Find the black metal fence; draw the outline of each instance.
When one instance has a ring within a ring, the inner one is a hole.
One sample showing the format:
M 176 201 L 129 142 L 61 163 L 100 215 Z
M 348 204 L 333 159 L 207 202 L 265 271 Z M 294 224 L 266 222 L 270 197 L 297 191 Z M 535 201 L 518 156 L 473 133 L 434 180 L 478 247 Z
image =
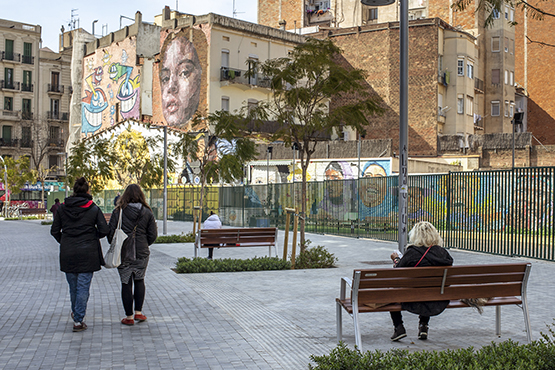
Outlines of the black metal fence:
M 463 172 L 409 176 L 408 227 L 421 220 L 427 220 L 434 224 L 443 236 L 446 246 L 480 252 L 511 256 L 520 256 L 555 261 L 555 239 L 553 207 L 555 190 L 555 167 L 535 167 L 509 170 Z M 398 241 L 398 221 L 397 176 L 315 182 L 307 183 L 306 220 L 306 231 L 310 232 L 393 241 Z M 292 183 L 262 185 L 207 187 L 203 210 L 203 221 L 211 210 L 218 213 L 224 224 L 240 227 L 271 226 L 284 227 L 286 207 L 301 209 L 301 183 Z M 168 187 L 168 218 L 175 220 L 192 220 L 193 206 L 198 205 L 200 188 L 188 186 Z M 163 217 L 163 192 L 161 188 L 145 192 L 150 204 L 159 220 Z M 95 197 L 95 201 L 102 207 L 104 212 L 111 212 L 117 190 L 107 190 Z

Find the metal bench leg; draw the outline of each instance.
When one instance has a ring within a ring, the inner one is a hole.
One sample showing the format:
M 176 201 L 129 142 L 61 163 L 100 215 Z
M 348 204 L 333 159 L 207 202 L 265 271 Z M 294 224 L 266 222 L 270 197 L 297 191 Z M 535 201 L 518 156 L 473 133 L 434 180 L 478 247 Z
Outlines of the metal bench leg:
M 359 326 L 358 314 L 359 313 L 354 310 L 353 311 L 353 317 L 355 333 L 355 345 L 359 348 L 357 349 L 361 350 L 361 334 Z
M 530 319 L 527 304 L 526 300 L 523 300 L 522 307 L 523 312 L 524 316 L 525 328 L 527 333 L 527 337 L 528 343 L 531 343 L 532 339 L 531 338 L 531 330 Z
M 496 334 L 498 337 L 501 336 L 501 306 L 496 306 Z
M 269 257 L 272 257 L 271 252 L 271 248 L 273 247 L 269 246 Z
M 337 339 L 338 344 L 342 339 L 342 309 L 343 309 L 339 302 L 336 302 L 336 321 Z

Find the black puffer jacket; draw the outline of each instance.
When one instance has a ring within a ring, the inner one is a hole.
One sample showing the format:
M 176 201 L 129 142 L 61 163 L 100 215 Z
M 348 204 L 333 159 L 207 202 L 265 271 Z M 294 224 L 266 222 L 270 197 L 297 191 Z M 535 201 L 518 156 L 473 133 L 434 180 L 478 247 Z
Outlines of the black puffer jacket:
M 453 265 L 453 260 L 447 250 L 439 246 L 432 246 L 426 254 L 427 247 L 419 246 L 421 247 L 413 246 L 412 245 L 407 248 L 405 253 L 399 262 L 395 267 L 413 267 L 420 261 L 417 267 L 434 266 L 449 266 Z M 443 312 L 449 303 L 449 299 L 444 301 L 424 302 L 408 302 L 402 303 L 402 308 L 410 312 L 424 316 L 434 316 Z M 421 257 L 425 254 L 424 258 Z
M 109 230 L 103 214 L 99 207 L 92 201 L 92 197 L 87 194 L 78 194 L 78 195 L 66 198 L 64 203 L 59 206 L 51 228 L 51 234 L 60 244 L 60 267 L 61 271 L 69 273 L 82 273 L 98 271 L 104 263 L 101 246 L 99 239 L 107 235 Z
M 157 225 L 153 214 L 151 210 L 139 203 L 131 203 L 123 209 L 122 229 L 130 238 L 136 225 L 135 236 L 136 259 L 146 259 L 150 254 L 149 246 L 157 239 Z M 120 211 L 118 206 L 112 213 L 109 224 L 109 232 L 107 237 L 110 244 L 119 220 Z

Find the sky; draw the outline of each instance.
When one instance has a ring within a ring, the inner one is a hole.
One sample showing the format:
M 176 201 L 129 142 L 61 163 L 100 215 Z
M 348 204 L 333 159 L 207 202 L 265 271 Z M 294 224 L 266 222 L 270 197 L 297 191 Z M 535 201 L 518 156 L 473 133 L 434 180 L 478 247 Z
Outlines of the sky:
M 184 13 L 199 15 L 210 13 L 215 13 L 231 17 L 233 16 L 233 0 L 120 0 L 112 1 L 104 0 L 88 1 L 76 0 L 72 1 L 64 0 L 0 0 L 0 18 L 29 24 L 42 26 L 42 45 L 58 52 L 58 39 L 62 24 L 67 32 L 72 16 L 73 9 L 74 19 L 79 19 L 79 26 L 88 32 L 92 33 L 92 21 L 99 20 L 95 25 L 95 33 L 98 37 L 102 36 L 103 26 L 104 24 L 104 35 L 116 31 L 120 28 L 120 18 L 122 27 L 134 23 L 134 21 L 119 16 L 123 16 L 134 19 L 136 11 L 141 11 L 143 22 L 153 22 L 155 15 L 161 14 L 163 8 L 167 5 L 173 10 L 177 10 Z M 236 18 L 256 23 L 257 19 L 257 0 L 235 0 Z

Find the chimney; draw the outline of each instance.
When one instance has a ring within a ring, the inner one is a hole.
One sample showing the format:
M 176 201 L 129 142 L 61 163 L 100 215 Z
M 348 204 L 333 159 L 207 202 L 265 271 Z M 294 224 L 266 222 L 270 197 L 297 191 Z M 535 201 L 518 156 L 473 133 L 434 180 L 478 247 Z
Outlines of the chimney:
M 170 7 L 166 5 L 163 12 L 163 20 L 169 20 L 171 16 L 171 12 Z
M 286 21 L 284 20 L 280 20 L 278 24 L 279 24 L 280 29 L 284 31 L 286 30 Z

